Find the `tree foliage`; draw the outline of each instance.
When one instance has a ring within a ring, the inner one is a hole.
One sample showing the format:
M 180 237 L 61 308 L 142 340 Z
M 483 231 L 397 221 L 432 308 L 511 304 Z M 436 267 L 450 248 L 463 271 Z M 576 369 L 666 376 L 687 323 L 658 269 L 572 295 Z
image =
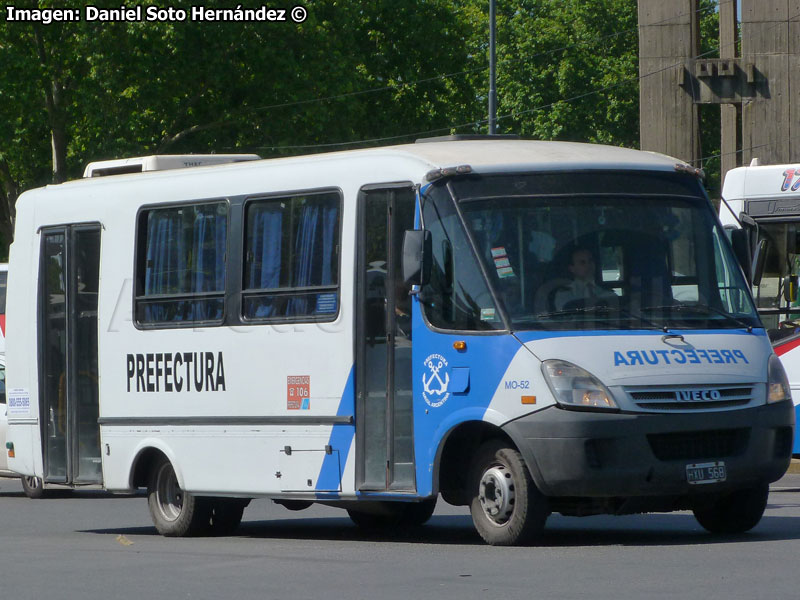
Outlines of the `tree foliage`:
M 6 245 L 10 239 L 14 202 L 22 190 L 79 176 L 87 161 L 159 153 L 250 152 L 271 156 L 413 141 L 416 137 L 486 131 L 488 76 L 488 0 L 308 0 L 308 19 L 304 23 L 90 22 L 40 24 L 8 22 L 0 8 L 0 236 Z M 537 138 L 591 141 L 631 146 L 638 145 L 637 0 L 498 0 L 497 30 L 499 131 Z M 73 0 L 39 0 L 30 7 L 83 8 L 87 3 Z M 190 9 L 190 0 L 172 0 L 170 7 Z M 107 1 L 99 5 L 119 9 L 120 2 Z
M 535 138 L 586 141 L 632 146 L 638 145 L 638 45 L 636 0 L 563 0 L 556 2 L 545 0 L 512 0 L 500 3 L 502 10 L 498 15 L 498 69 L 499 111 L 503 116 L 501 123 L 504 130 Z

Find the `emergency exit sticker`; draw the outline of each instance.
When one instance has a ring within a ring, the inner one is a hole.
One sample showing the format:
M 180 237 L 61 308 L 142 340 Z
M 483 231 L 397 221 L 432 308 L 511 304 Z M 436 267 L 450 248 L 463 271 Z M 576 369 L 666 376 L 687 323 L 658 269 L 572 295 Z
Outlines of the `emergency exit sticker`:
M 306 375 L 304 376 L 287 376 L 287 409 L 292 410 L 310 410 L 310 376 Z

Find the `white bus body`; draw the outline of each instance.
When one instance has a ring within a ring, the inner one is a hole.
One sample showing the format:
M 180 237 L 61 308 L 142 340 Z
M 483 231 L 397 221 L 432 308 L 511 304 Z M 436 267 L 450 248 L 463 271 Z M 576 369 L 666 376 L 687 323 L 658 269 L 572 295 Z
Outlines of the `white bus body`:
M 267 497 L 296 510 L 316 501 L 346 508 L 356 523 L 372 525 L 420 524 L 429 518 L 437 498 L 470 506 L 477 529 L 490 544 L 514 544 L 537 538 L 550 511 L 573 515 L 691 509 L 710 531 L 742 531 L 755 526 L 763 513 L 769 483 L 781 477 L 789 464 L 794 415 L 784 377 L 714 211 L 691 168 L 661 155 L 589 144 L 496 140 L 448 141 L 74 181 L 27 192 L 19 198 L 9 280 L 9 447 L 11 468 L 53 484 L 98 485 L 117 493 L 147 486 L 155 525 L 166 536 L 235 528 L 248 498 Z M 554 297 L 569 286 L 575 252 L 581 248 L 595 257 L 593 277 L 604 301 L 588 298 L 554 307 Z
M 767 251 L 762 279 L 753 290 L 759 312 L 773 343 L 775 353 L 780 357 L 788 376 L 796 411 L 800 411 L 800 310 L 792 308 L 800 304 L 799 298 L 787 299 L 784 295 L 785 278 L 800 275 L 800 163 L 784 165 L 757 165 L 733 169 L 726 174 L 722 195 L 727 202 L 720 205 L 720 220 L 726 226 L 739 226 L 738 219 L 743 213 L 756 221 L 759 240 L 767 240 Z M 793 454 L 800 454 L 800 440 L 796 435 L 793 446 Z

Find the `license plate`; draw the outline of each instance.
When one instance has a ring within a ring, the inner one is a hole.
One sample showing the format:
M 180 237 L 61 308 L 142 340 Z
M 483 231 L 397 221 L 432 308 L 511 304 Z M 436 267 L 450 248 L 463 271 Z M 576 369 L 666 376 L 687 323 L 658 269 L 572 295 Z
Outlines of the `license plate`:
M 721 461 L 696 464 L 690 464 L 686 465 L 686 476 L 688 484 L 702 484 L 722 482 L 726 480 L 727 473 L 725 463 Z

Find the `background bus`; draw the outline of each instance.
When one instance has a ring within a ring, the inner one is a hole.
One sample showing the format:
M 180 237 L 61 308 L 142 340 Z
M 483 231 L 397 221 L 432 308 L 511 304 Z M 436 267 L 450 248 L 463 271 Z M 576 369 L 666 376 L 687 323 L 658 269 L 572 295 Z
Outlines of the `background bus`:
M 727 227 L 740 227 L 739 220 L 743 215 L 752 219 L 744 226 L 749 228 L 760 254 L 756 259 L 759 264 L 755 266 L 761 277 L 752 288 L 758 309 L 776 353 L 780 357 L 788 376 L 796 411 L 800 416 L 800 301 L 798 281 L 800 274 L 800 163 L 792 165 L 759 165 L 756 158 L 750 166 L 733 169 L 726 174 L 722 194 L 724 201 L 720 206 L 720 219 Z M 793 454 L 800 454 L 800 436 L 796 436 L 793 446 Z

